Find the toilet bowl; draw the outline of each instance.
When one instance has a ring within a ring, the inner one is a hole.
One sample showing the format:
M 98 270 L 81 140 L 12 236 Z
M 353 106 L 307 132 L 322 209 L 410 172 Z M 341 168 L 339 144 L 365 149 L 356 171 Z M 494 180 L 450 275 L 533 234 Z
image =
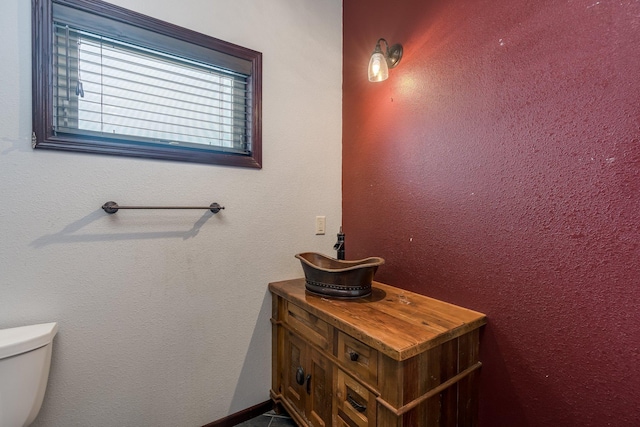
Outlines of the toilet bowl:
M 38 415 L 44 396 L 48 379 L 51 357 L 52 341 L 58 329 L 56 322 L 5 329 L 0 329 L 0 427 L 22 427 L 30 425 Z

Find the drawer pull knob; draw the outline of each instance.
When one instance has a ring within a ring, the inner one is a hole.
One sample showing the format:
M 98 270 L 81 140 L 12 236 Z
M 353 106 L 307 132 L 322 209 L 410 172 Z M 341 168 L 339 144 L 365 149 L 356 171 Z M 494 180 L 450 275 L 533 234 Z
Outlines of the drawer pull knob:
M 354 399 L 351 395 L 347 394 L 347 400 L 348 402 L 356 411 L 361 412 L 365 412 L 367 408 L 366 406 L 359 403 Z
M 359 354 L 356 352 L 352 350 L 351 349 L 348 353 L 349 356 L 351 361 L 357 361 L 359 357 Z
M 296 373 L 296 381 L 298 385 L 303 385 L 305 381 L 305 375 L 304 371 L 302 367 L 298 367 Z

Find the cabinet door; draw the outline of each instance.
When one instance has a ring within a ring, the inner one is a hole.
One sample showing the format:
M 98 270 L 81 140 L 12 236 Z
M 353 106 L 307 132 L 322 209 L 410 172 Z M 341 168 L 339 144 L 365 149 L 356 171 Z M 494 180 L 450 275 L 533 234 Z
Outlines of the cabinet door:
M 283 378 L 284 388 L 283 393 L 285 398 L 293 405 L 300 415 L 305 416 L 305 396 L 306 392 L 305 388 L 307 373 L 305 369 L 306 365 L 306 344 L 297 336 L 287 331 L 284 341 L 284 368 L 285 370 Z
M 308 382 L 306 386 L 307 396 L 307 407 L 308 419 L 314 427 L 328 427 L 332 425 L 331 419 L 332 413 L 332 401 L 333 397 L 332 386 L 332 372 L 333 368 L 326 358 L 321 355 L 318 351 L 311 349 L 309 361 L 309 373 Z
M 303 340 L 294 333 L 287 332 L 284 342 L 285 359 L 284 364 L 287 373 L 283 376 L 284 388 L 284 397 L 293 405 L 295 409 L 310 426 L 317 427 L 328 427 L 332 426 L 331 418 L 332 414 L 332 401 L 333 397 L 332 388 L 332 372 L 333 368 L 326 357 L 319 352 L 313 349 Z

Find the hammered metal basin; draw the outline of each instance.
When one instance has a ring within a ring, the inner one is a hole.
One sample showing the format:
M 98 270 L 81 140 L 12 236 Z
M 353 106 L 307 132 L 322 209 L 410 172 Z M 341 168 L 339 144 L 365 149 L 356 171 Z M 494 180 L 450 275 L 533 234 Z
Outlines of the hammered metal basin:
M 380 265 L 384 264 L 384 259 L 379 257 L 373 257 L 357 260 L 340 260 L 326 256 L 322 254 L 313 252 L 305 252 L 294 255 L 300 260 L 305 276 L 305 286 L 307 291 L 315 294 L 337 298 L 360 298 L 371 294 L 371 286 L 375 273 Z

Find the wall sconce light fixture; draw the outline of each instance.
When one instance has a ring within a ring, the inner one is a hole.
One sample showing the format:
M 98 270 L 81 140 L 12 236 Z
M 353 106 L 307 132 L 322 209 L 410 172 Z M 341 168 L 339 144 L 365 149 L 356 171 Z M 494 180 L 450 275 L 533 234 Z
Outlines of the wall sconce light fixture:
M 371 56 L 368 69 L 368 79 L 372 82 L 378 82 L 386 80 L 388 77 L 388 69 L 396 67 L 402 57 L 403 49 L 401 44 L 395 44 L 390 47 L 384 38 L 380 38 L 377 43 L 375 48 Z M 383 54 L 381 47 L 381 42 L 385 43 L 386 52 Z

